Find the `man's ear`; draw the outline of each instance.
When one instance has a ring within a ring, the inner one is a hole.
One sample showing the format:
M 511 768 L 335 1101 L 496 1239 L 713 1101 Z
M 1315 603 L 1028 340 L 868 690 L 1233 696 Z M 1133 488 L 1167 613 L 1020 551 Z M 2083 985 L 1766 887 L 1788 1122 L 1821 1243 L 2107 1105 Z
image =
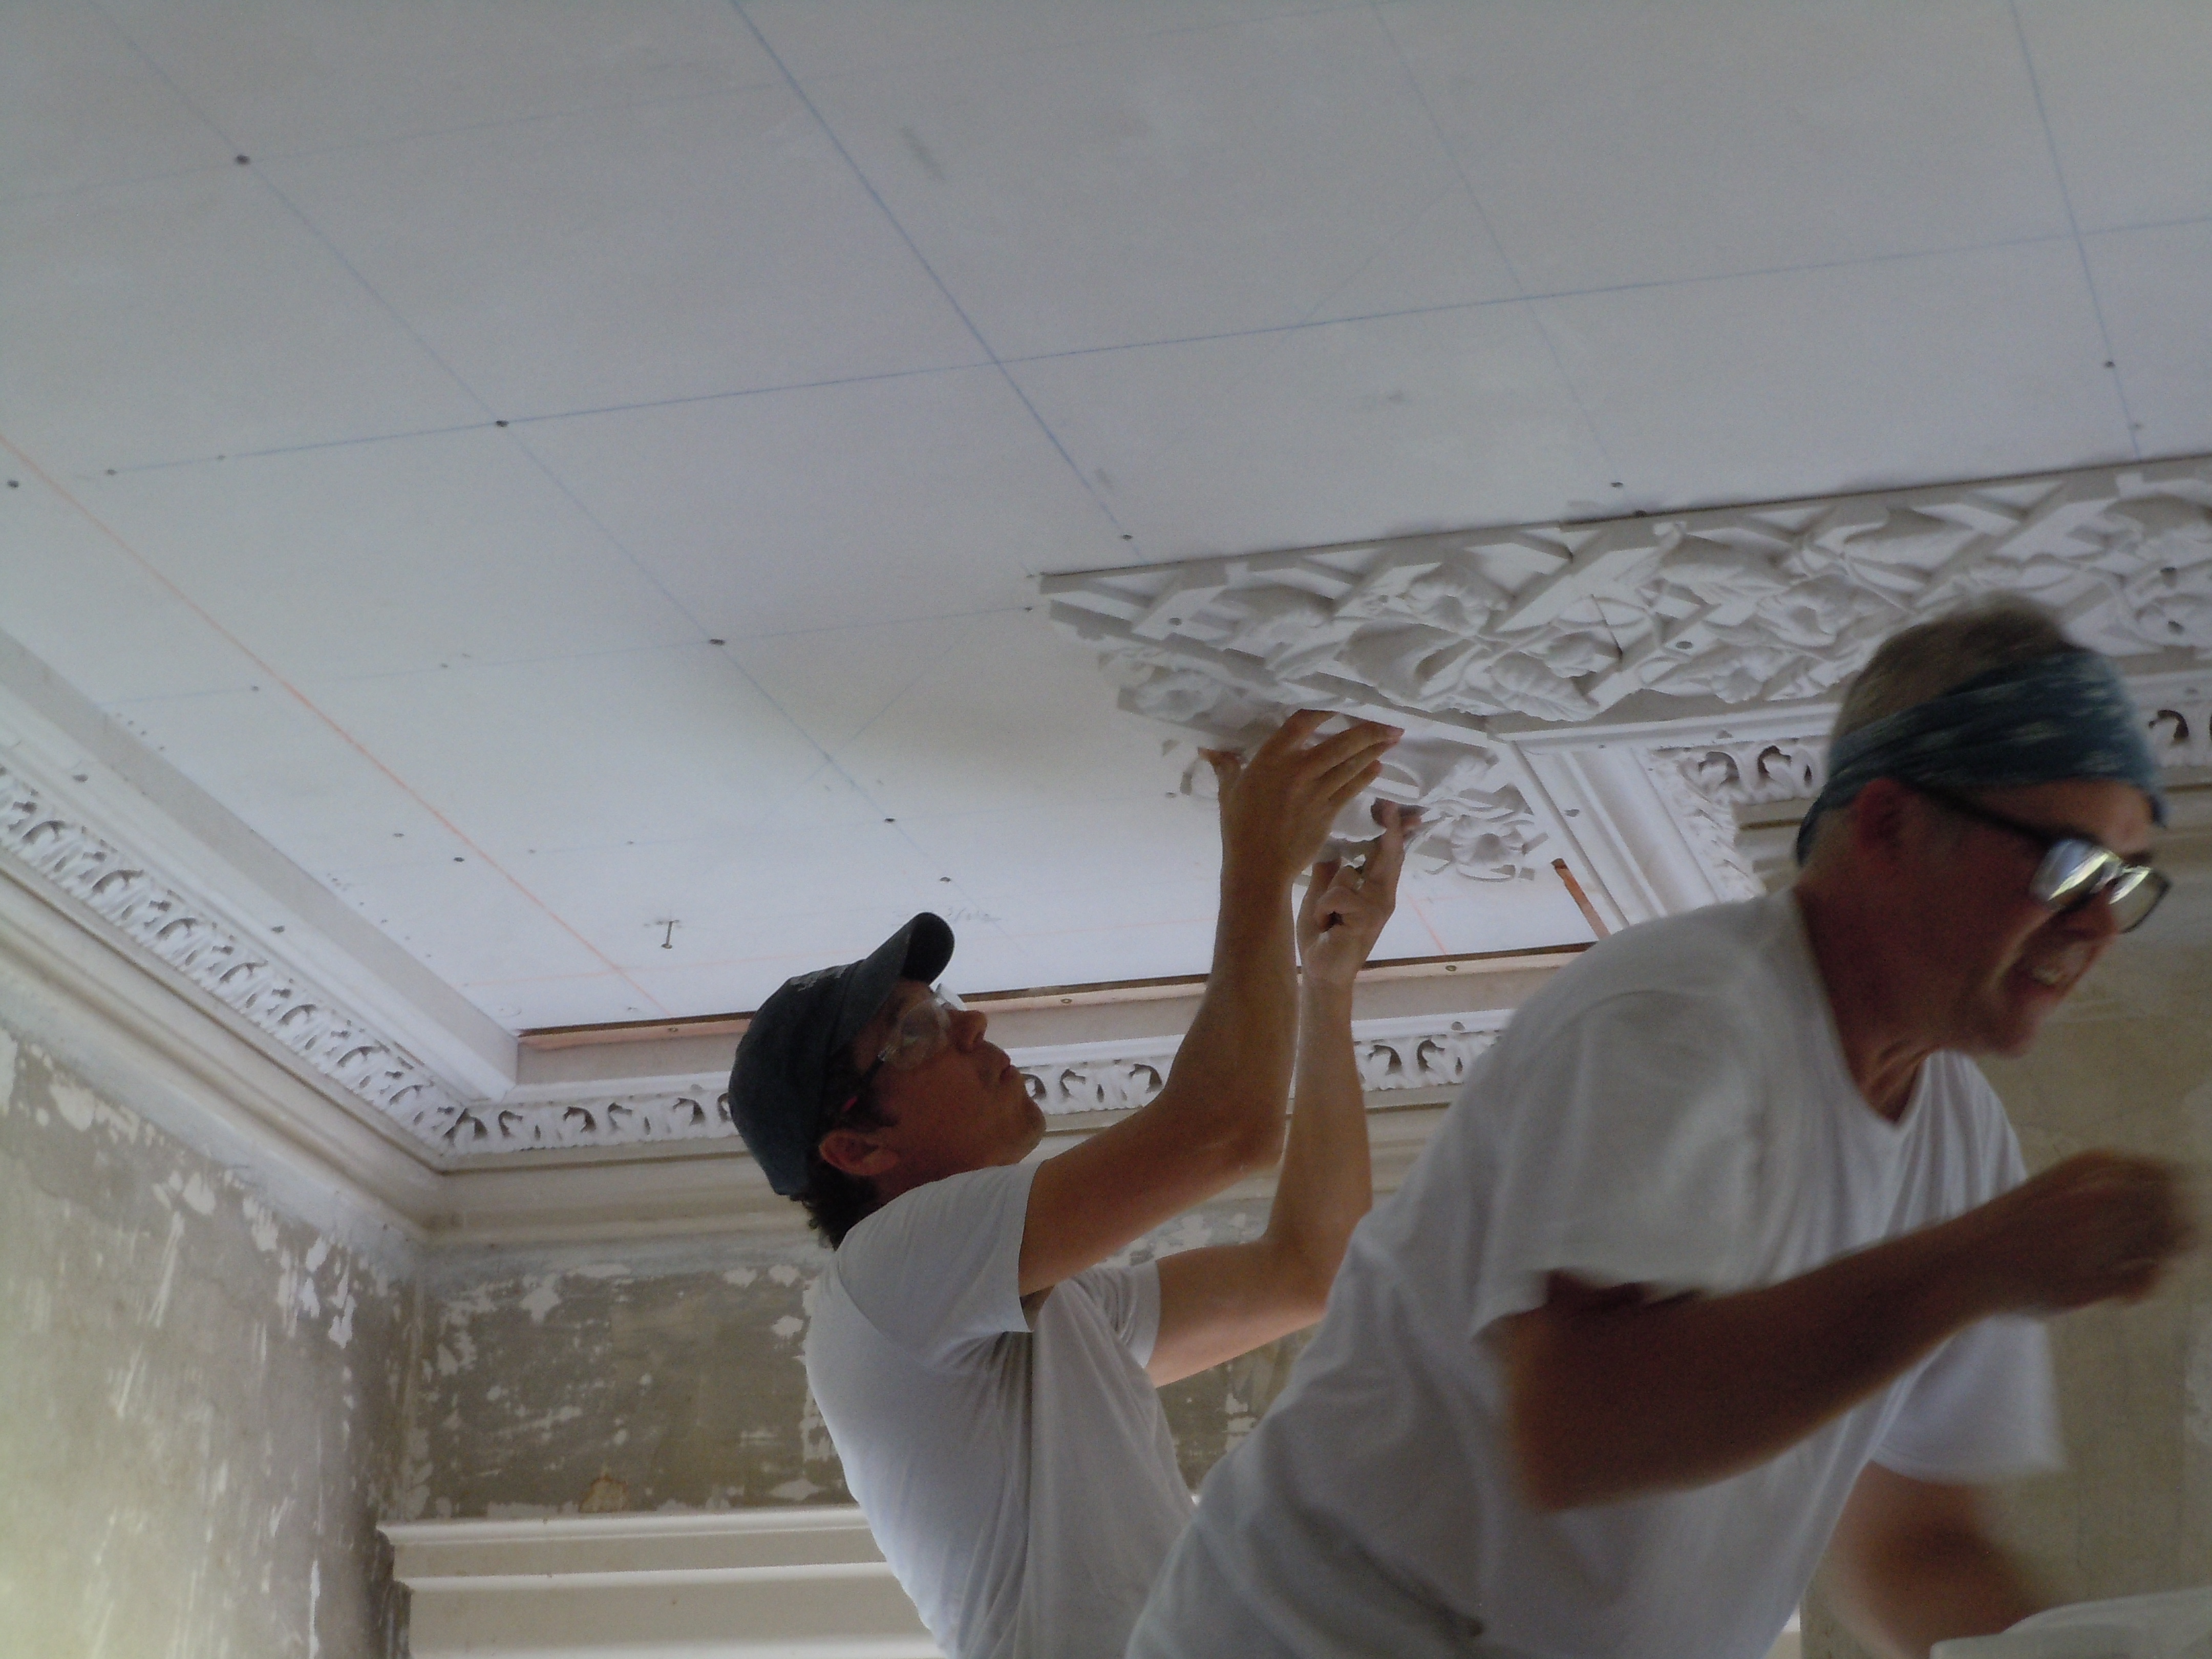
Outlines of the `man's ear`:
M 841 1128 L 830 1131 L 819 1141 L 817 1149 L 824 1163 L 845 1174 L 859 1179 L 870 1179 L 885 1173 L 898 1162 L 898 1155 L 861 1131 Z
M 1915 792 L 1898 780 L 1884 777 L 1869 781 L 1847 805 L 1850 838 L 1859 859 L 1881 866 L 1893 866 L 1905 856 L 1916 828 L 1912 815 L 1919 799 Z

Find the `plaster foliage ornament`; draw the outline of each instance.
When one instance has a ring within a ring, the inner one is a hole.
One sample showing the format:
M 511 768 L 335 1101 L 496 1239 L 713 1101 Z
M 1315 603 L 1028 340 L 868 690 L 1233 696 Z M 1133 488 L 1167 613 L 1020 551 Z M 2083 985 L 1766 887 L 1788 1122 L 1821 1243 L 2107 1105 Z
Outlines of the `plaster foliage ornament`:
M 1647 751 L 1648 763 L 1658 771 L 1673 771 L 1700 799 L 1726 810 L 1784 801 L 1810 801 L 1825 781 L 1827 738 L 1823 735 L 1802 738 L 1741 741 L 1724 738 L 1684 747 L 1658 747 Z
M 1553 723 L 1589 721 L 1640 693 L 1763 703 L 1820 697 L 1852 673 L 1883 635 L 1985 591 L 2025 592 L 2057 607 L 2083 641 L 2127 659 L 2177 653 L 2212 659 L 2212 463 L 2197 460 L 1752 507 L 1452 534 L 1044 579 L 1057 621 L 1104 646 L 1134 702 L 1164 719 L 1237 724 L 1239 707 L 1318 702 Z
M 1172 1065 L 1179 1042 L 1172 1038 L 1128 1043 L 1091 1043 L 1054 1049 L 1012 1050 L 1009 1055 L 1023 1077 L 1030 1096 L 1047 1115 L 1135 1109 L 1157 1097 Z
M 720 1139 L 737 1135 L 723 1091 L 726 1079 L 700 1079 L 690 1088 L 653 1093 L 469 1104 L 459 1109 L 437 1139 L 452 1152 L 465 1155 L 548 1148 Z M 1048 1115 L 1134 1110 L 1157 1097 L 1173 1065 L 1180 1040 L 1168 1037 L 1018 1050 L 1011 1054 L 1030 1095 Z M 1454 1085 L 1504 1024 L 1503 1012 L 1369 1023 L 1355 1030 L 1355 1055 L 1364 1089 L 1372 1091 Z
M 1172 1066 L 1179 1039 L 1154 1039 L 1129 1043 L 1102 1042 L 1053 1049 L 1016 1049 L 1010 1055 L 1024 1078 L 1030 1095 L 1048 1115 L 1135 1109 L 1156 1098 Z M 1493 1041 L 1509 1017 L 1508 1010 L 1361 1022 L 1353 1030 L 1355 1057 L 1364 1089 L 1369 1092 L 1456 1086 L 1475 1057 Z
M 102 834 L 50 781 L 31 777 L 20 757 L 12 756 L 0 766 L 0 850 L 318 1072 L 425 1141 L 436 1143 L 464 1110 L 435 1074 L 302 971 L 252 938 L 250 929 Z
M 542 1147 L 567 1147 L 711 1139 L 737 1134 L 723 1092 L 726 1079 L 702 1080 L 691 1089 L 643 1094 L 547 1101 L 512 1101 L 466 1106 L 439 1138 L 444 1146 L 462 1154 L 518 1151 Z
M 1453 1016 L 1370 1022 L 1354 1028 L 1355 1058 L 1364 1090 L 1372 1093 L 1395 1090 L 1455 1088 L 1463 1082 L 1474 1060 L 1494 1043 L 1510 1016 L 1503 1010 Z
M 2171 685 L 2148 703 L 2147 724 L 2154 751 L 2168 769 L 2212 769 L 2212 678 L 2198 684 Z

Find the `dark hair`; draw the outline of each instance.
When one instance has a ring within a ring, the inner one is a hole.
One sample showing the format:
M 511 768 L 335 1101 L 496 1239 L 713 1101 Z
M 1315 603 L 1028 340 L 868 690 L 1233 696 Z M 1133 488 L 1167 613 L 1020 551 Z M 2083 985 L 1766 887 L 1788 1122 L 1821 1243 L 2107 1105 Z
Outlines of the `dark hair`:
M 805 1209 L 811 1224 L 835 1249 L 849 1231 L 882 1204 L 871 1180 L 841 1170 L 822 1158 L 818 1139 L 807 1152 L 807 1182 L 795 1198 Z M 826 1133 L 838 1128 L 865 1129 L 889 1127 L 894 1121 L 867 1090 L 861 1087 L 861 1078 L 847 1055 L 840 1054 L 833 1062 L 826 1091 L 831 1097 L 849 1097 L 849 1103 L 833 1115 Z

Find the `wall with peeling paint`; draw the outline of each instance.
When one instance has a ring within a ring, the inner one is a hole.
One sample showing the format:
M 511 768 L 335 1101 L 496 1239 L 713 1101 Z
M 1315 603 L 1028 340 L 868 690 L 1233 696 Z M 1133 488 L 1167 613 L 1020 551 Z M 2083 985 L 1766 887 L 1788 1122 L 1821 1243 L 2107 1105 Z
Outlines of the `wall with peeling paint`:
M 414 1293 L 403 1262 L 377 1260 L 272 1207 L 251 1181 L 191 1149 L 123 1103 L 103 1097 L 19 1031 L 0 1028 L 0 1648 L 25 1656 L 191 1655 L 194 1659 L 366 1659 L 404 1654 L 404 1592 L 394 1591 L 375 1521 L 396 1494 Z
M 730 1240 L 576 1249 L 451 1251 L 434 1256 L 424 1276 L 423 1329 L 398 1512 L 402 1518 L 504 1516 L 623 1510 L 699 1509 L 849 1502 L 840 1463 L 805 1384 L 802 1355 L 810 1290 L 827 1256 L 812 1243 Z M 1297 1338 L 1171 1386 L 1163 1396 L 1188 1477 L 1194 1486 L 1281 1389 Z M 1263 1205 L 1218 1205 L 1172 1223 L 1126 1253 L 1130 1260 L 1255 1235 L 1264 1220 Z
M 2201 1251 L 2142 1305 L 2090 1309 L 2052 1324 L 2069 1466 L 2063 1472 L 2003 1490 L 1995 1504 L 2002 1533 L 2028 1559 L 2052 1597 L 2075 1601 L 2212 1583 L 2212 1261 Z M 1984 1064 L 2014 1118 L 2030 1168 L 2041 1168 L 2087 1146 L 2106 1146 L 2203 1165 L 2212 1157 L 2212 948 L 2196 942 L 2212 939 L 2212 881 L 2186 879 L 2142 934 L 2118 943 L 2026 1058 Z M 1806 1615 L 1805 1652 L 1820 1659 L 1865 1659 L 1864 1650 L 1841 1630 L 1816 1593 Z

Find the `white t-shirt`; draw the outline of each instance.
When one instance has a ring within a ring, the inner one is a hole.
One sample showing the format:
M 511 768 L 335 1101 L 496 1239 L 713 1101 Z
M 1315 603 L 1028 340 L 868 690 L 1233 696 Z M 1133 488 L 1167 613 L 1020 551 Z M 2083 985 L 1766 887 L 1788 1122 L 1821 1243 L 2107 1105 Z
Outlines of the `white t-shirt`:
M 848 1481 L 889 1562 L 939 1645 L 959 1659 L 1115 1659 L 1165 1553 L 1188 1523 L 1193 1505 L 1146 1364 L 1158 1332 L 1160 1291 L 1157 1266 L 1092 1268 L 1060 1284 L 1025 1314 L 1018 1290 L 1018 1267 L 1033 1164 L 965 1172 L 904 1194 L 851 1230 L 817 1283 L 805 1355 L 809 1384 L 841 1457 Z
M 1987 1320 L 1960 1333 L 1887 1387 L 1765 1465 L 1704 1487 L 1545 1516 L 1518 1500 L 1491 1325 L 1545 1302 L 1547 1274 L 1717 1294 L 1776 1282 L 1975 1206 L 2022 1179 L 2019 1150 L 1998 1101 L 1970 1061 L 1946 1052 L 1924 1062 L 1906 1113 L 1893 1125 L 1869 1109 L 1850 1080 L 1794 897 L 1788 893 L 1638 927 L 1595 948 L 1528 1004 L 1477 1069 L 1401 1189 L 1356 1231 L 1321 1328 L 1274 1409 L 1205 1483 L 1196 1524 L 1173 1555 L 1132 1642 L 1131 1659 L 1358 1654 L 1545 1656 L 1547 1659 L 1762 1659 L 1800 1599 L 1854 1481 L 1869 1460 L 1918 1478 L 1978 1483 L 2055 1462 L 2055 1415 L 2045 1335 L 2031 1320 Z

